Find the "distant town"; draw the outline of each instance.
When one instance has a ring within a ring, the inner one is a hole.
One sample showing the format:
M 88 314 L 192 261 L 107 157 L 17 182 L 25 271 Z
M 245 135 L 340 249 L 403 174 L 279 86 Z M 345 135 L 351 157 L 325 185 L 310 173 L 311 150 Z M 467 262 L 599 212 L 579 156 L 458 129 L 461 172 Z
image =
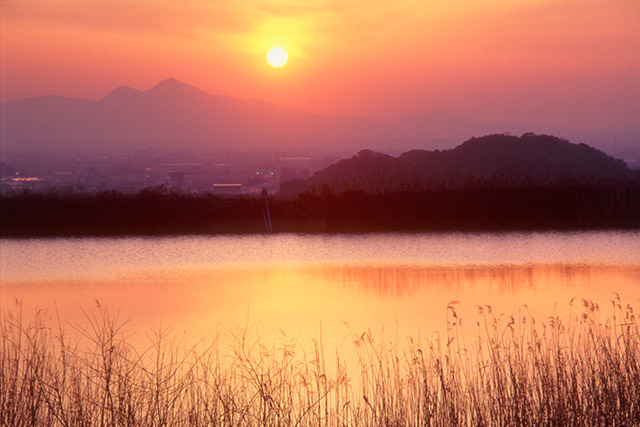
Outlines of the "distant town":
M 32 154 L 10 156 L 0 161 L 0 171 L 2 178 L 0 189 L 3 193 L 10 192 L 33 191 L 39 192 L 60 189 L 93 192 L 116 190 L 122 192 L 135 192 L 145 188 L 163 187 L 167 189 L 192 193 L 213 193 L 223 195 L 260 193 L 265 186 L 270 193 L 277 193 L 281 182 L 299 178 L 307 178 L 315 171 L 324 168 L 340 159 L 336 156 L 318 157 L 297 153 L 231 152 L 211 154 L 196 154 L 191 152 L 155 153 L 143 151 L 132 153 L 125 152 L 101 155 L 81 156 L 77 155 L 41 156 Z
M 178 152 L 154 152 L 148 151 L 126 152 L 115 152 L 111 154 L 62 155 L 14 154 L 0 158 L 0 192 L 4 193 L 28 191 L 45 192 L 54 189 L 93 192 L 114 190 L 127 193 L 149 188 L 163 187 L 168 190 L 187 192 L 192 194 L 211 193 L 222 195 L 259 194 L 265 186 L 270 194 L 278 193 L 282 182 L 308 178 L 315 172 L 321 170 L 347 156 L 334 154 L 275 152 L 233 151 L 206 154 L 186 151 Z M 632 169 L 640 169 L 640 152 L 627 151 L 613 154 L 615 158 L 621 159 Z

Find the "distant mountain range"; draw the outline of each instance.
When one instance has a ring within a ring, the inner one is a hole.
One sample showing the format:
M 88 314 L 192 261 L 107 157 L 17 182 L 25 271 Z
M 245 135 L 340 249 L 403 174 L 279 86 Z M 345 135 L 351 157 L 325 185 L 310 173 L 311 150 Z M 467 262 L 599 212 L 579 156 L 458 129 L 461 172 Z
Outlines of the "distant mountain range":
M 283 194 L 292 195 L 307 191 L 322 193 L 340 194 L 350 190 L 374 194 L 431 190 L 470 188 L 505 188 L 545 186 L 599 184 L 639 178 L 621 161 L 585 144 L 574 144 L 558 137 L 526 133 L 520 137 L 499 134 L 470 139 L 453 149 L 440 151 L 412 150 L 396 157 L 368 150 L 361 151 L 354 157 L 340 161 L 304 180 L 296 180 L 280 184 Z
M 353 152 L 363 148 L 379 149 L 446 148 L 473 136 L 499 132 L 522 132 L 517 126 L 502 124 L 486 124 L 454 114 L 440 112 L 402 117 L 392 122 L 384 123 L 360 117 L 328 117 L 280 107 L 264 101 L 240 99 L 228 96 L 213 95 L 174 79 L 167 79 L 149 90 L 143 91 L 124 86 L 117 88 L 100 100 L 93 100 L 52 96 L 22 99 L 2 104 L 2 132 L 5 149 L 50 150 L 169 149 L 223 150 L 232 149 L 327 149 Z
M 1 104 L 0 136 L 4 151 L 67 152 L 103 152 L 113 150 L 195 150 L 208 152 L 232 149 L 326 151 L 351 154 L 364 148 L 396 153 L 412 149 L 438 149 L 451 148 L 470 137 L 499 133 L 521 134 L 530 131 L 558 135 L 593 145 L 611 152 L 636 151 L 640 143 L 640 129 L 594 130 L 536 128 L 521 124 L 480 122 L 457 114 L 441 112 L 404 116 L 390 122 L 382 122 L 360 117 L 331 117 L 280 107 L 268 102 L 210 94 L 197 88 L 170 78 L 147 90 L 137 90 L 123 85 L 99 100 L 78 99 L 55 95 L 21 99 Z

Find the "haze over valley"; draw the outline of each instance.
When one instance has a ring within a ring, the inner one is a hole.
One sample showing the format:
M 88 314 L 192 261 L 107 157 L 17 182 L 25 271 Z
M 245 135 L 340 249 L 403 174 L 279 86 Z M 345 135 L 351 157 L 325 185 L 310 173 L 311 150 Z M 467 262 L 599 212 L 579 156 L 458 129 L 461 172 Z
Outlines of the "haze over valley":
M 268 102 L 211 94 L 170 77 L 146 91 L 120 86 L 98 100 L 71 98 L 57 95 L 20 99 L 2 104 L 2 156 L 0 168 L 5 188 L 43 188 L 53 186 L 81 186 L 92 189 L 118 188 L 128 191 L 157 185 L 202 191 L 212 190 L 212 184 L 242 184 L 245 190 L 257 191 L 265 185 L 277 192 L 281 181 L 305 178 L 342 158 L 347 158 L 364 149 L 398 156 L 410 150 L 435 150 L 450 149 L 471 138 L 492 134 L 521 134 L 532 130 L 524 124 L 480 122 L 454 113 L 434 112 L 405 116 L 386 122 L 360 117 L 324 116 L 278 106 Z M 591 131 L 576 129 L 548 129 L 550 134 L 568 137 L 572 142 L 589 144 L 625 161 L 631 168 L 639 165 L 640 153 L 635 142 L 639 134 L 630 129 Z
M 210 94 L 195 87 L 170 78 L 145 91 L 124 86 L 118 87 L 99 100 L 92 100 L 55 95 L 15 100 L 2 105 L 2 123 L 3 149 L 5 153 L 54 154 L 66 153 L 101 154 L 117 151 L 162 150 L 166 151 L 191 150 L 210 153 L 231 150 L 283 151 L 294 150 L 306 152 L 352 154 L 364 148 L 398 153 L 412 149 L 438 149 L 451 148 L 470 138 L 499 133 L 521 134 L 527 132 L 552 134 L 577 142 L 587 143 L 614 155 L 633 150 L 639 144 L 640 128 L 590 129 L 567 129 L 528 125 L 524 123 L 486 123 L 449 112 L 432 112 L 402 116 L 386 122 L 356 116 L 324 116 L 289 108 L 283 108 L 265 101 L 242 99 L 229 96 Z

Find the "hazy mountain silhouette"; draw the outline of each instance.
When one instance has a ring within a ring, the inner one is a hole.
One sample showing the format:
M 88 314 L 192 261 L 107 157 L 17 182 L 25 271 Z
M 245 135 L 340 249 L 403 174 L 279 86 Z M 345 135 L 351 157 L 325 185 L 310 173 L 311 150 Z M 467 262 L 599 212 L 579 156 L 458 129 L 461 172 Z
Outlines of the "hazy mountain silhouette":
M 500 134 L 471 139 L 453 149 L 440 151 L 413 150 L 396 157 L 367 150 L 362 151 L 352 158 L 343 160 L 317 172 L 309 179 L 292 181 L 281 185 L 282 192 L 290 195 L 306 191 L 338 193 L 351 190 L 377 194 L 399 191 L 419 191 L 431 189 L 520 187 L 583 184 L 614 181 L 631 177 L 632 173 L 623 161 L 615 159 L 600 151 L 585 144 L 575 144 L 553 136 L 528 133 L 520 137 Z
M 231 148 L 291 148 L 316 149 L 325 147 L 353 152 L 365 146 L 377 149 L 398 148 L 440 148 L 450 146 L 456 141 L 485 133 L 509 131 L 506 125 L 490 125 L 468 119 L 458 115 L 440 112 L 399 118 L 391 123 L 382 123 L 359 117 L 328 117 L 280 107 L 264 101 L 240 99 L 228 96 L 213 95 L 174 79 L 168 79 L 148 90 L 143 91 L 124 86 L 117 88 L 100 100 L 92 100 L 52 96 L 22 99 L 3 104 L 3 135 L 5 148 L 33 148 L 39 150 L 55 149 L 130 148 L 139 149 L 164 148 L 226 149 Z

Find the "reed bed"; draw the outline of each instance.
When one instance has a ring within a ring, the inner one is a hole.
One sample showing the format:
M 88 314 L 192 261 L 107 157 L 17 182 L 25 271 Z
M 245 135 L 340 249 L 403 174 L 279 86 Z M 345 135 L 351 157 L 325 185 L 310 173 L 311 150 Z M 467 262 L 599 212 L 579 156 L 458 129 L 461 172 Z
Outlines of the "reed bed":
M 4 426 L 543 426 L 587 425 L 598 426 L 640 426 L 640 336 L 636 314 L 616 296 L 609 315 L 603 316 L 597 304 L 586 300 L 572 300 L 572 314 L 566 323 L 554 316 L 537 323 L 523 306 L 515 316 L 495 315 L 489 306 L 478 307 L 480 321 L 471 326 L 472 338 L 468 344 L 454 302 L 448 306 L 448 330 L 432 340 L 409 338 L 407 343 L 378 343 L 369 331 L 354 337 L 353 344 L 358 363 L 349 370 L 339 354 L 328 356 L 321 341 L 313 343 L 311 351 L 303 351 L 295 341 L 283 341 L 267 347 L 249 331 L 219 331 L 213 339 L 188 348 L 170 333 L 153 330 L 150 346 L 142 351 L 134 348 L 124 322 L 104 308 L 87 314 L 87 326 L 70 328 L 41 315 L 24 325 L 19 309 L 3 313 L 0 325 L 0 424 Z

